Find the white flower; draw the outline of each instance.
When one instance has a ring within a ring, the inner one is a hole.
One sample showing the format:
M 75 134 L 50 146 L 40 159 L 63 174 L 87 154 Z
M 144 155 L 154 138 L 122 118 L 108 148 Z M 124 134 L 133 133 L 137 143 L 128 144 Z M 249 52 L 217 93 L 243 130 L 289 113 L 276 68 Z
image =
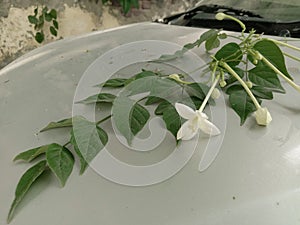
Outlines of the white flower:
M 185 105 L 180 103 L 175 103 L 175 107 L 177 111 L 180 116 L 187 120 L 181 127 L 178 131 L 177 135 L 177 139 L 188 140 L 192 139 L 197 133 L 199 129 L 205 133 L 210 135 L 212 136 L 220 134 L 220 130 L 212 123 L 208 120 L 208 116 L 204 113 L 203 113 L 198 110 L 194 111 L 193 109 Z
M 272 120 L 272 118 L 267 108 L 264 107 L 264 108 L 261 107 L 255 111 L 255 114 L 254 112 L 256 118 L 257 124 L 265 126 L 269 124 Z

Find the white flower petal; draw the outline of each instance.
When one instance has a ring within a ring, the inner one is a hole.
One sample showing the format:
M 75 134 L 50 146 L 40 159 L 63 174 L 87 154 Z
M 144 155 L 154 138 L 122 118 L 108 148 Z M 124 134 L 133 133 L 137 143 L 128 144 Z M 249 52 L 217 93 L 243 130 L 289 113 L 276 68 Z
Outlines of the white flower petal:
M 175 107 L 179 115 L 185 119 L 191 119 L 195 117 L 196 116 L 196 112 L 191 108 L 190 107 L 180 103 L 175 103 Z
M 193 138 L 197 133 L 198 129 L 193 129 L 193 125 L 190 121 L 186 121 L 181 127 L 178 131 L 177 134 L 177 140 L 181 139 L 184 140 L 189 140 Z
M 219 135 L 221 132 L 220 131 L 214 124 L 209 121 L 205 119 L 199 121 L 199 126 L 200 130 L 204 131 L 203 132 L 212 136 Z

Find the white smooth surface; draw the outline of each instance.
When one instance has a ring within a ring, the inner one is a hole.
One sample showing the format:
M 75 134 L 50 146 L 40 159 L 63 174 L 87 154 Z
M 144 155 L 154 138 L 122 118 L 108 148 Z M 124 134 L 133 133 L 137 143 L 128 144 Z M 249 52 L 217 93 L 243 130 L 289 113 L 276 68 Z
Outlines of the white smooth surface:
M 285 85 L 287 91 L 286 95 L 275 95 L 275 100 L 264 103 L 272 114 L 273 120 L 268 128 L 258 127 L 253 119 L 249 118 L 243 127 L 239 127 L 239 119 L 231 109 L 227 109 L 227 125 L 223 145 L 214 163 L 203 173 L 198 173 L 198 165 L 203 149 L 199 144 L 196 152 L 187 165 L 177 175 L 162 183 L 146 187 L 129 187 L 116 184 L 106 180 L 89 168 L 83 176 L 78 176 L 79 168 L 78 162 L 65 187 L 61 189 L 53 175 L 46 174 L 40 183 L 30 191 L 16 212 L 15 218 L 11 224 L 18 225 L 80 225 L 84 224 L 123 225 L 267 225 L 300 225 L 300 178 L 299 174 L 300 164 L 300 94 Z M 86 69 L 96 58 L 115 47 L 128 42 L 144 40 L 163 40 L 182 44 L 193 41 L 202 33 L 200 29 L 195 29 L 146 23 L 118 29 L 108 32 L 96 32 L 86 36 L 60 41 L 43 47 L 32 52 L 0 71 L 0 179 L 0 225 L 6 224 L 5 219 L 14 195 L 14 191 L 19 178 L 29 165 L 21 163 L 15 165 L 12 161 L 13 157 L 21 151 L 52 142 L 65 143 L 69 137 L 68 130 L 64 129 L 35 134 L 50 121 L 54 121 L 71 116 L 73 98 L 77 83 Z M 288 66 L 296 81 L 300 82 L 298 65 L 291 61 Z M 205 60 L 204 52 L 197 50 L 201 57 Z M 200 142 L 206 141 L 200 137 Z

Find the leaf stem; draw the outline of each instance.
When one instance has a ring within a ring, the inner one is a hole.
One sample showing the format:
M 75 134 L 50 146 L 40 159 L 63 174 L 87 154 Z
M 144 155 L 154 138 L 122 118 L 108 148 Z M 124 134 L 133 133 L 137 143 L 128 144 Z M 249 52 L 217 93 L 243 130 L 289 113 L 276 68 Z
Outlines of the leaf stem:
M 199 110 L 201 113 L 204 109 L 210 97 L 218 82 L 220 78 L 220 75 L 218 75 L 215 79 L 211 87 L 210 88 L 210 89 L 201 105 L 199 109 Z
M 292 55 L 285 52 L 283 52 L 284 55 L 290 58 L 299 62 L 300 62 L 300 58 Z
M 98 125 L 103 122 L 107 120 L 113 116 L 111 115 L 108 116 L 102 119 L 97 122 L 96 121 L 96 125 Z
M 62 146 L 65 147 L 71 143 L 71 141 L 69 141 Z
M 261 108 L 260 104 L 259 103 L 247 85 L 239 75 L 225 62 L 220 62 L 220 65 L 224 67 L 228 72 L 238 80 L 245 90 L 253 102 L 255 106 L 257 109 Z
M 277 44 L 283 46 L 290 48 L 297 51 L 300 51 L 300 48 L 297 47 L 281 41 L 275 40 L 270 38 L 266 38 L 267 40 L 272 41 Z

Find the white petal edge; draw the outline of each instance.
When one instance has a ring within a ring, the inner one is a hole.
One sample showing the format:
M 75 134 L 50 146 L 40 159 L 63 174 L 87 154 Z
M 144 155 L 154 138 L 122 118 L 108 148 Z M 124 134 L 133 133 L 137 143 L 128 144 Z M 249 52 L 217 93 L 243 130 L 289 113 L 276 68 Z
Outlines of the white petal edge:
M 196 116 L 196 112 L 191 108 L 190 107 L 180 103 L 175 103 L 175 106 L 176 110 L 181 117 L 185 119 L 191 119 L 195 117 Z
M 221 133 L 219 129 L 214 124 L 209 121 L 205 119 L 199 121 L 199 126 L 200 130 L 201 130 L 205 133 L 210 135 L 213 136 L 219 135 Z
M 177 133 L 177 140 L 181 139 L 184 140 L 189 140 L 193 138 L 197 133 L 198 130 L 196 128 L 195 130 L 191 129 L 190 121 L 186 121 L 180 128 Z

